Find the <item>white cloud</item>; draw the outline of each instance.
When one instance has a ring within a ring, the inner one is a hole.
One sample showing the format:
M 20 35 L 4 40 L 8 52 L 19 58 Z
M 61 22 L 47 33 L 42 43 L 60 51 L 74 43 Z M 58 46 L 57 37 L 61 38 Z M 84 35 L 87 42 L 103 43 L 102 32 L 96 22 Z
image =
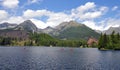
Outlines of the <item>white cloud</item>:
M 73 9 L 72 8 L 71 14 L 72 12 L 72 17 L 80 20 L 94 19 L 101 17 L 105 12 L 106 12 L 108 8 L 104 6 L 100 7 L 97 7 L 97 4 L 96 6 L 94 2 L 88 2 L 84 5 L 82 5 L 77 8 Z
M 6 8 L 8 8 L 12 9 L 18 7 L 19 1 L 20 0 L 3 0 L 2 5 L 3 6 Z
M 111 26 L 114 27 L 119 27 L 120 25 L 116 24 L 118 25 Z
M 98 6 L 93 2 L 87 2 L 86 4 L 82 5 L 77 8 L 72 9 L 71 13 L 72 17 L 79 20 L 80 22 L 93 29 L 100 30 L 104 30 L 104 25 L 107 23 L 101 24 L 98 25 L 100 26 L 97 25 L 99 21 L 95 22 L 95 19 L 100 18 L 101 18 L 101 16 L 105 14 L 109 9 L 108 7 L 104 6 Z
M 112 11 L 114 11 L 118 9 L 118 6 L 114 6 L 112 9 Z
M 101 27 L 101 29 L 97 28 L 95 29 L 100 30 L 101 30 L 101 31 L 109 29 L 111 27 L 119 27 L 120 26 L 119 21 L 120 23 L 120 17 L 119 19 L 113 18 L 107 18 L 97 23 L 100 23 L 99 27 Z
M 85 5 L 78 6 L 80 7 L 74 8 L 72 9 L 72 13 L 78 13 L 79 10 L 80 13 L 90 9 L 94 8 L 95 6 L 93 2 L 88 2 L 90 3 L 86 3 Z M 90 6 L 89 7 L 89 5 L 90 5 Z
M 44 9 L 42 10 L 33 10 L 27 9 L 29 10 L 24 11 L 22 16 L 12 16 L 7 19 L 0 21 L 1 22 L 18 23 L 16 24 L 18 24 L 28 19 L 29 19 L 34 22 L 34 23 L 38 28 L 42 28 L 42 29 L 47 27 L 48 26 L 54 27 L 65 21 L 69 21 L 73 19 L 72 18 L 71 15 L 68 15 L 62 12 L 57 12 L 59 13 L 52 12 Z M 40 18 L 44 16 L 47 16 L 49 18 L 47 19 L 45 20 L 47 21 L 37 20 Z M 5 16 L 5 15 L 6 14 L 2 15 Z
M 93 3 L 95 2 L 88 2 L 84 5 L 82 5 L 78 7 L 71 10 L 71 14 L 73 18 L 83 19 L 81 18 L 85 16 L 83 15 L 87 12 L 89 11 L 87 10 L 92 10 L 97 6 Z
M 43 0 L 31 0 L 31 3 L 36 3 L 41 1 Z
M 4 10 L 0 10 L 0 21 L 4 20 L 8 18 L 8 12 L 7 12 Z
M 18 24 L 24 21 L 25 20 L 30 19 L 38 28 L 42 28 L 42 29 L 47 27 L 48 26 L 54 27 L 58 25 L 62 22 L 64 22 L 72 20 L 78 20 L 79 22 L 84 24 L 89 27 L 93 29 L 100 30 L 105 30 L 112 26 L 119 26 L 120 19 L 111 18 L 103 19 L 101 22 L 100 20 L 96 22 L 95 19 L 99 18 L 97 19 L 101 18 L 101 16 L 105 14 L 109 9 L 108 7 L 102 6 L 98 6 L 93 2 L 87 2 L 87 3 L 76 8 L 69 10 L 72 12 L 68 14 L 67 14 L 64 12 L 55 12 L 44 9 L 40 10 L 34 10 L 30 9 L 23 11 L 23 14 L 19 16 L 10 16 L 9 18 L 9 13 L 4 10 L 0 10 L 0 16 L 3 16 L 1 17 L 0 18 L 0 22 L 5 22 L 16 23 Z M 14 1 L 18 1 L 18 3 L 15 3 L 14 6 L 11 2 L 11 4 L 9 4 L 10 6 L 11 7 L 6 7 L 9 6 L 7 5 L 4 7 L 10 8 L 14 8 L 12 7 L 11 6 L 13 6 L 17 7 L 19 2 L 19 1 L 17 0 Z M 27 0 L 31 3 L 35 3 L 39 1 L 43 1 L 41 0 Z M 44 20 L 45 21 L 41 20 L 39 20 L 43 17 L 45 16 L 48 18 Z M 118 7 L 116 6 L 112 8 L 114 9 L 115 11 Z M 11 1 L 9 0 L 4 0 L 4 2 L 7 1 Z M 99 22 L 99 26 L 97 25 Z M 13 3 L 13 0 L 12 1 Z
M 103 12 L 107 12 L 109 8 L 104 6 L 100 7 L 99 10 Z
M 61 12 L 57 13 L 53 13 L 49 15 L 49 19 L 47 20 L 47 24 L 52 27 L 54 27 L 58 25 L 63 22 L 72 20 L 71 16 Z
M 101 16 L 102 14 L 102 12 L 98 11 L 94 11 L 96 12 L 89 12 L 85 13 L 82 17 L 81 15 L 81 19 L 93 19 Z
M 120 26 L 119 21 L 120 23 L 120 19 L 111 18 L 107 19 L 106 19 L 100 22 L 97 22 L 102 24 L 98 25 L 100 26 L 94 24 L 98 24 L 97 23 L 93 21 L 84 21 L 83 23 L 87 26 L 93 29 L 98 30 L 104 31 L 105 30 L 109 29 L 111 27 L 119 27 Z
M 18 24 L 24 21 L 25 20 L 27 20 L 20 16 L 14 16 L 12 17 L 11 17 L 7 19 L 2 21 L 3 22 L 15 23 Z
M 106 28 L 104 29 L 108 29 L 109 27 L 113 27 L 120 26 L 120 19 L 110 18 L 104 22 L 106 22 Z
M 47 16 L 52 13 L 52 12 L 45 10 L 36 10 L 36 11 L 28 9 L 29 10 L 24 11 L 23 14 L 24 17 L 27 18 L 40 17 L 45 16 L 43 15 L 47 15 Z
M 96 6 L 94 2 L 87 2 L 86 4 L 81 6 L 76 9 L 78 11 L 82 12 L 95 8 Z
M 35 19 L 30 19 L 37 27 L 43 29 L 47 27 L 46 23 L 43 22 L 43 21 Z
M 24 2 L 23 5 L 19 8 L 23 9 L 27 6 L 31 5 L 32 4 L 39 4 L 44 0 L 26 0 L 25 4 Z
M 94 25 L 97 23 L 91 20 L 87 20 L 89 21 L 85 21 L 81 22 L 83 23 L 87 26 L 95 30 L 103 30 L 103 26 L 101 24 L 100 26 Z
M 28 0 L 28 2 L 26 3 L 30 4 L 34 3 L 38 3 L 44 0 Z
M 46 10 L 27 10 L 23 12 L 23 17 L 28 19 L 32 19 L 35 23 L 36 21 L 39 28 L 41 28 L 42 27 L 43 28 L 48 26 L 54 27 L 61 23 L 61 22 L 68 21 L 72 20 L 72 17 L 71 16 L 66 14 L 62 12 L 59 12 L 57 13 Z M 36 18 L 40 18 L 44 16 L 47 16 L 48 18 L 47 20 L 46 18 L 45 25 L 43 21 L 35 19 Z M 43 27 L 41 26 L 39 25 L 40 23 L 41 21 L 43 26 L 44 25 Z

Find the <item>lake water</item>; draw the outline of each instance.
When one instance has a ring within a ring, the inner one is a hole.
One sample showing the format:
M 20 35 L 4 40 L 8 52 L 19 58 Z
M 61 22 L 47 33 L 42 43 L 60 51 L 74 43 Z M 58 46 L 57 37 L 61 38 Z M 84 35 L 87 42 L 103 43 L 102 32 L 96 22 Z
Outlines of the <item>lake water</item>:
M 23 48 L 25 47 L 0 47 L 0 70 L 120 70 L 120 51 L 100 51 L 96 48 L 70 48 L 50 47 L 29 47 Z

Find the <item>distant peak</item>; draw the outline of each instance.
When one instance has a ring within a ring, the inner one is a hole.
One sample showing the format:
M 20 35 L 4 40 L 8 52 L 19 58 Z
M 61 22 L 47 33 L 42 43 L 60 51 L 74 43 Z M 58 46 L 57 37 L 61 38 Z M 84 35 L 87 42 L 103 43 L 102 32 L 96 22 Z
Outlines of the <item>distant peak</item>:
M 81 25 L 81 24 L 75 21 L 72 20 L 68 22 L 64 22 L 59 25 L 67 25 L 74 26 L 75 25 L 76 26 Z
M 49 26 L 47 27 L 45 28 L 53 28 Z
M 73 26 L 81 26 L 83 24 L 81 24 L 76 21 L 72 21 L 74 20 L 70 21 L 69 20 L 68 25 Z
M 53 29 L 53 28 L 49 26 L 44 29 Z
M 68 22 L 70 23 L 79 23 L 77 22 L 72 20 L 70 21 Z
M 24 24 L 29 25 L 27 24 L 31 25 L 35 25 L 34 24 L 31 20 L 27 20 L 23 22 L 20 24 Z
M 30 20 L 25 20 L 27 21 L 23 21 L 26 22 L 33 22 Z

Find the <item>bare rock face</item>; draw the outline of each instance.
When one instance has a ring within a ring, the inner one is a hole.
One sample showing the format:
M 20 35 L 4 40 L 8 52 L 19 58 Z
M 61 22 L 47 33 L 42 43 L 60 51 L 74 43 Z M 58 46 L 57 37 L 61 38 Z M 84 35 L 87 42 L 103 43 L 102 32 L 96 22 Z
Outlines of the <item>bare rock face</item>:
M 29 36 L 28 32 L 20 30 L 0 30 L 0 36 L 3 37 L 8 37 L 18 39 L 25 40 L 29 38 Z
M 38 29 L 35 25 L 31 20 L 27 20 L 23 22 L 14 28 L 16 29 L 14 30 L 23 30 L 31 32 L 37 32 L 38 30 Z

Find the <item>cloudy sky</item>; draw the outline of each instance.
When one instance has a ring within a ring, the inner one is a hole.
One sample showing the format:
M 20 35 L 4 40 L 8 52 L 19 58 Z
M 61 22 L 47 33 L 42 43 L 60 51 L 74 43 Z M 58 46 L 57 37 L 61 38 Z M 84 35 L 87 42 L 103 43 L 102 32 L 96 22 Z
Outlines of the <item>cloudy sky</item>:
M 58 25 L 62 22 L 74 20 L 78 22 L 86 25 L 93 29 L 100 30 L 105 30 L 112 26 L 114 27 L 118 27 L 120 24 L 120 0 L 0 0 L 0 23 L 7 22 L 12 23 L 16 23 L 18 24 L 24 21 L 29 19 L 39 28 L 44 28 L 48 26 L 54 27 Z

